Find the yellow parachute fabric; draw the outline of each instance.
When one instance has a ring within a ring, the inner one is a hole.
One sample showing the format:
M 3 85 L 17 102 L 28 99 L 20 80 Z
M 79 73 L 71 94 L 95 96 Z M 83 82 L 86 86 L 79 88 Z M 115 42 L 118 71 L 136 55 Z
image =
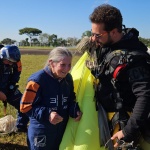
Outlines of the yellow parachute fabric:
M 103 146 L 100 147 L 99 138 L 98 118 L 98 114 L 95 108 L 94 94 L 94 90 L 93 86 L 94 78 L 89 69 L 86 67 L 85 62 L 88 58 L 88 55 L 86 51 L 78 61 L 72 70 L 71 74 L 72 74 L 74 82 L 74 86 L 78 103 L 79 103 L 80 108 L 83 113 L 81 120 L 79 122 L 75 122 L 74 119 L 70 118 L 69 119 L 60 147 L 59 150 L 106 150 Z M 146 142 L 142 137 L 139 142 L 140 146 L 141 146 L 142 150 L 150 150 L 150 144 Z M 114 113 L 108 113 L 108 118 L 112 118 L 112 117 Z M 119 131 L 118 130 L 118 127 L 116 127 L 115 132 Z
M 90 71 L 85 65 L 85 61 L 88 57 L 88 56 L 87 52 L 85 52 L 73 68 L 71 72 L 74 82 L 74 88 L 76 93 L 76 97 L 79 104 L 80 108 L 83 113 L 81 120 L 79 122 L 75 122 L 74 119 L 70 118 L 69 119 L 64 135 L 62 141 L 60 145 L 60 150 L 102 150 L 105 148 L 103 147 L 100 148 L 99 142 L 99 138 L 98 119 L 97 112 L 95 108 L 94 94 L 94 90 L 93 85 L 94 78 L 90 72 Z

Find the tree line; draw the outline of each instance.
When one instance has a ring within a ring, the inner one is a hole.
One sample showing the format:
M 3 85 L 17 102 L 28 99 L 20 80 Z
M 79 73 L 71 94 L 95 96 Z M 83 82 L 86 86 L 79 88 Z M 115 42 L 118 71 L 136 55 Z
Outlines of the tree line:
M 57 38 L 59 37 L 55 34 L 42 33 L 42 31 L 36 28 L 32 28 L 26 27 L 19 30 L 19 34 L 22 35 L 24 34 L 27 35 L 28 38 L 25 39 L 18 42 L 19 47 L 20 46 L 51 46 L 55 47 L 56 46 L 73 46 L 77 45 L 84 36 L 86 36 L 90 37 L 91 35 L 91 31 L 88 30 L 82 33 L 81 39 L 79 39 L 75 37 L 69 37 L 65 39 L 63 38 Z M 14 44 L 18 41 L 8 38 L 4 38 L 0 43 L 3 44 L 7 45 L 10 44 Z M 141 41 L 149 47 L 150 47 L 150 39 L 146 39 L 146 38 L 139 37 L 140 42 Z

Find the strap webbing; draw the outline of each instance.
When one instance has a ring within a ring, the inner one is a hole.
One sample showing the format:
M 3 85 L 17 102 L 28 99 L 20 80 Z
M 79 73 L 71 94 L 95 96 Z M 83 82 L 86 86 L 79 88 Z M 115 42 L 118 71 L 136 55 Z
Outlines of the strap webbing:
M 113 78 L 116 79 L 119 72 L 126 67 L 127 64 L 122 64 L 118 66 L 115 70 L 113 74 Z

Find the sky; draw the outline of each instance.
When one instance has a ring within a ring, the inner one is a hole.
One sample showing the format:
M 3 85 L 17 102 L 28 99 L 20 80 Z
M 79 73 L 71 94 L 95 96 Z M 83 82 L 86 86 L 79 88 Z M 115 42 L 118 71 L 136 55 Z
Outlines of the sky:
M 76 37 L 76 38 L 80 39 L 83 33 L 88 30 L 91 30 L 91 24 L 89 18 L 90 15 L 96 6 L 106 3 L 112 5 L 116 7 L 121 11 L 123 18 L 123 24 L 130 28 L 133 27 L 138 29 L 140 34 L 139 36 L 145 38 L 150 38 L 150 0 L 1 0 L 0 3 L 0 41 L 6 38 L 9 38 L 13 40 L 20 41 L 29 37 L 26 35 L 19 35 L 19 30 L 26 27 L 36 28 L 42 31 L 42 33 L 52 34 L 56 34 L 60 38 Z

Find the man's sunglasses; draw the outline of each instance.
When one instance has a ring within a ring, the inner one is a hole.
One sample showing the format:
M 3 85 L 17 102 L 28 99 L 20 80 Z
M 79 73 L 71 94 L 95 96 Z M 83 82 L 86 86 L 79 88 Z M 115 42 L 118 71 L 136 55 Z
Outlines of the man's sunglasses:
M 95 38 L 100 38 L 104 35 L 108 33 L 109 32 L 105 32 L 101 34 L 91 33 L 91 35 L 97 37 Z

